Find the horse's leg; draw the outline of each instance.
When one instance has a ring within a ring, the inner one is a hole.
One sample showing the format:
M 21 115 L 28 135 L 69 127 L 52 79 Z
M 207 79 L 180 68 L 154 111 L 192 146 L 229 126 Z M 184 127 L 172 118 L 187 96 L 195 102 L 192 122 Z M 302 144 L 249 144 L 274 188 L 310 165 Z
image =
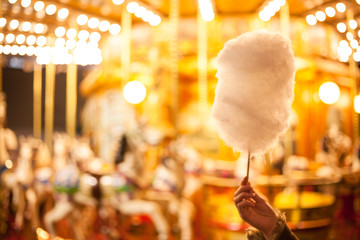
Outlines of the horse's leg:
M 57 234 L 56 233 L 55 229 L 54 224 L 55 223 L 66 216 L 67 215 L 72 211 L 74 207 L 72 203 L 69 201 L 63 199 L 57 202 L 56 201 L 55 207 L 50 211 L 45 214 L 44 219 L 45 226 L 49 233 L 53 235 Z
M 38 210 L 39 205 L 38 203 L 40 199 L 39 200 L 40 195 L 37 196 L 34 190 L 32 189 L 28 189 L 26 192 L 26 199 L 27 199 L 31 217 L 31 224 L 33 229 L 35 229 L 39 227 L 40 226 L 39 213 L 39 208 Z
M 180 201 L 180 205 L 178 211 L 178 220 L 179 226 L 181 230 L 181 240 L 191 240 L 192 238 L 192 220 L 194 215 L 195 209 L 195 208 L 191 202 L 183 198 Z
M 168 238 L 169 227 L 168 223 L 163 215 L 161 210 L 157 203 L 143 200 L 130 200 L 124 202 L 118 203 L 114 205 L 116 209 L 117 209 L 123 214 L 129 215 L 142 214 L 148 215 L 152 220 L 154 224 L 158 234 L 158 239 L 163 240 L 169 239 Z
M 15 217 L 15 227 L 20 230 L 21 229 L 22 229 L 24 221 L 24 214 L 26 202 L 25 199 L 25 191 L 20 188 L 22 187 L 18 184 L 17 188 L 18 190 L 18 202 L 17 211 Z

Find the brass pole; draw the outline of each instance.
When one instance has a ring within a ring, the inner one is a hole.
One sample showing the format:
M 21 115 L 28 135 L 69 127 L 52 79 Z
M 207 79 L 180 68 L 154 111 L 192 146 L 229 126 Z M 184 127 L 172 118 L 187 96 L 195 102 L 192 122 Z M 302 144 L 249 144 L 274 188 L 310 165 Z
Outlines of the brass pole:
M 207 118 L 207 81 L 207 23 L 202 17 L 198 6 L 197 13 L 197 27 L 198 37 L 197 41 L 198 61 L 198 82 L 199 104 L 199 112 L 200 118 L 204 124 Z
M 287 37 L 290 37 L 290 18 L 289 5 L 287 0 L 285 4 L 285 5 L 281 7 L 280 12 L 280 28 L 283 35 Z
M 34 65 L 33 86 L 33 136 L 36 138 L 40 139 L 42 136 L 42 126 L 41 128 L 42 120 L 42 70 L 42 66 L 35 63 Z
M 178 38 L 179 16 L 179 0 L 170 0 L 169 24 L 170 44 L 169 42 L 170 54 L 170 69 L 171 73 L 172 91 L 172 96 L 173 100 L 172 107 L 172 114 L 175 136 L 177 136 L 178 132 L 178 84 L 179 79 L 178 74 Z
M 46 74 L 45 95 L 45 142 L 48 146 L 48 147 L 51 153 L 52 151 L 52 139 L 53 135 L 54 115 L 54 100 L 55 78 L 55 65 L 52 63 L 50 63 L 46 65 Z
M 0 54 L 0 94 L 3 90 L 3 75 L 2 73 L 3 71 L 2 66 L 3 68 L 2 54 Z M 2 16 L 2 1 L 0 1 L 0 19 Z
M 66 131 L 68 135 L 72 138 L 76 138 L 76 124 L 77 102 L 77 65 L 74 63 L 72 63 L 67 66 L 66 85 Z
M 122 49 L 121 54 L 122 74 L 122 86 L 124 86 L 130 79 L 130 71 L 131 51 L 131 34 L 132 22 L 132 18 L 131 14 L 127 11 L 125 7 L 122 10 L 121 22 L 122 24 L 122 36 L 123 44 L 121 45 Z

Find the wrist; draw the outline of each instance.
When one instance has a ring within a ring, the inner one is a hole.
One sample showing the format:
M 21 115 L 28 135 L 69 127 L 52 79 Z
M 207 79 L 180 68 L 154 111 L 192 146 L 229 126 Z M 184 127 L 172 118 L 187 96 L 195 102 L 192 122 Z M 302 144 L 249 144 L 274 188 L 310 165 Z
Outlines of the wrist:
M 266 240 L 277 240 L 283 231 L 286 224 L 286 221 L 285 214 L 281 214 L 279 211 L 278 213 L 275 209 L 276 213 L 276 217 L 273 222 L 273 223 L 266 231 L 262 231 L 263 234 Z

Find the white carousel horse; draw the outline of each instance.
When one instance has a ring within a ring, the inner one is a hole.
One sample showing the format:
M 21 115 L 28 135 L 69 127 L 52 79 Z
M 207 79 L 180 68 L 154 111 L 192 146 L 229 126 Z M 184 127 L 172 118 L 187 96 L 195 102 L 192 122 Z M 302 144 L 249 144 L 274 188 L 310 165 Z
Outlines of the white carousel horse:
M 74 204 L 72 200 L 74 193 L 78 191 L 79 171 L 75 163 L 69 159 L 70 145 L 70 138 L 66 134 L 62 133 L 55 133 L 54 136 L 54 154 L 53 161 L 54 179 L 53 183 L 55 204 L 54 208 L 47 212 L 44 216 L 44 220 L 45 226 L 48 232 L 52 235 L 56 235 L 56 232 L 54 224 L 65 217 L 69 214 L 74 210 Z

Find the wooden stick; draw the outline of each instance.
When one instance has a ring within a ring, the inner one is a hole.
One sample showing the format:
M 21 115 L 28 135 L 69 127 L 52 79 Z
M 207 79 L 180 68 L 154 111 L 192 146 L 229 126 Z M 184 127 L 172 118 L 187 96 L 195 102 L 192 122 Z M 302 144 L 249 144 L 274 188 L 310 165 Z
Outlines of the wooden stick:
M 247 176 L 246 174 L 248 180 L 249 178 L 249 174 L 250 160 L 250 152 L 249 150 L 248 155 L 247 169 Z

